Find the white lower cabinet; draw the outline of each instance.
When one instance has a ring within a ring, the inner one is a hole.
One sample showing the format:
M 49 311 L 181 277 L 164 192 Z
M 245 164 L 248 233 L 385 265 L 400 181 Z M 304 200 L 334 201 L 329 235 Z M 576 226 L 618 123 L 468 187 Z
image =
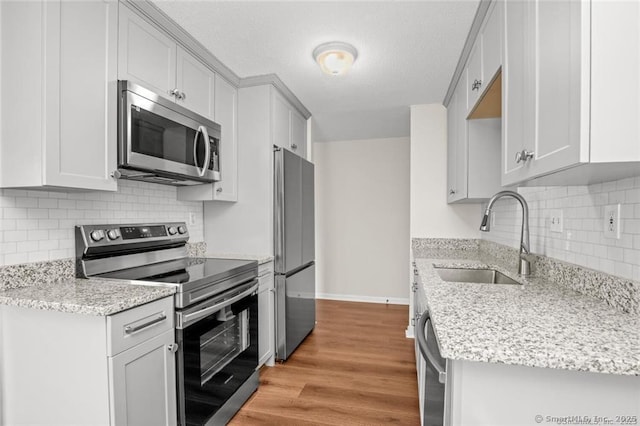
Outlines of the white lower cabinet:
M 114 425 L 170 425 L 175 423 L 177 415 L 176 406 L 176 387 L 175 362 L 173 351 L 175 338 L 174 331 L 170 330 L 113 357 L 109 357 L 111 410 Z M 148 407 L 155 407 L 151 411 Z
M 258 323 L 258 330 L 259 340 L 258 344 L 259 358 L 259 366 L 265 365 L 273 366 L 275 357 L 275 292 L 273 268 L 273 262 L 269 262 L 260 266 L 259 270 L 258 309 L 259 314 Z
M 0 365 L 1 400 L 0 425 L 33 424 L 98 425 L 104 426 L 141 425 L 168 426 L 177 424 L 176 406 L 174 318 L 173 297 L 168 297 L 110 316 L 98 316 L 6 306 L 0 306 L 2 361 Z
M 620 424 L 637 422 L 640 415 L 640 381 L 638 377 L 503 364 L 465 361 L 447 362 L 446 398 L 451 400 L 445 415 L 445 425 L 456 426 L 479 426 L 483 425 L 502 426 L 534 426 L 542 424 Z M 579 420 L 577 416 L 582 416 L 584 420 Z

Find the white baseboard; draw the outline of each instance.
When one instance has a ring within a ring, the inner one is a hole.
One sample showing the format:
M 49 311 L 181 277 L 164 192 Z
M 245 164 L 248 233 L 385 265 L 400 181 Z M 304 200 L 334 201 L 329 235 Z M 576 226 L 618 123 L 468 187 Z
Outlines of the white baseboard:
M 414 331 L 414 327 L 409 325 L 405 331 L 405 337 L 408 338 L 415 338 Z
M 323 293 L 316 293 L 316 299 L 322 299 L 344 301 L 358 302 L 371 303 L 390 304 L 405 305 L 409 305 L 409 298 L 393 298 L 377 297 L 357 295 L 329 294 Z

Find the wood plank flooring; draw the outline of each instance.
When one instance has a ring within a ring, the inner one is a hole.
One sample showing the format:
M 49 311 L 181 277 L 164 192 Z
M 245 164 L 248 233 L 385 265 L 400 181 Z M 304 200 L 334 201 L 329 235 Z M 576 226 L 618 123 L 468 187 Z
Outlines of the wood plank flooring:
M 317 323 L 314 331 L 285 363 L 263 368 L 260 375 L 260 387 L 231 421 L 231 426 L 258 425 L 376 425 L 381 424 L 420 425 L 413 339 L 404 338 L 408 312 L 408 306 L 318 300 L 316 304 L 317 312 Z

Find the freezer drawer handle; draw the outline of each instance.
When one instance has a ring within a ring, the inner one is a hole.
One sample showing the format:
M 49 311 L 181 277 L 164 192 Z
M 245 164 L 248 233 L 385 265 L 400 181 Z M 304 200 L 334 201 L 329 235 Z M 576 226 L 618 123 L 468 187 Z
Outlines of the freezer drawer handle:
M 417 334 L 418 346 L 421 353 L 426 360 L 431 364 L 438 374 L 438 381 L 443 384 L 446 382 L 446 372 L 444 367 L 440 365 L 436 358 L 429 350 L 427 345 L 427 341 L 425 335 L 426 324 L 431 321 L 428 311 L 423 313 L 419 321 L 418 326 Z
M 148 322 L 135 326 L 129 326 L 129 325 L 124 327 L 124 330 L 126 334 L 132 334 L 158 323 L 159 323 L 163 321 L 168 317 L 163 313 L 161 313 L 155 318 Z

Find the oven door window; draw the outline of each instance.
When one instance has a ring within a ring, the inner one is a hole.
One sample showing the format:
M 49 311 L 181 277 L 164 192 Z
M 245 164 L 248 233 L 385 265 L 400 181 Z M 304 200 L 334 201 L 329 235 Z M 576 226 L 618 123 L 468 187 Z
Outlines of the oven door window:
M 257 334 L 257 295 L 246 298 L 203 319 L 183 330 L 185 417 L 188 425 L 203 425 L 234 393 L 251 375 L 257 367 L 258 361 Z

